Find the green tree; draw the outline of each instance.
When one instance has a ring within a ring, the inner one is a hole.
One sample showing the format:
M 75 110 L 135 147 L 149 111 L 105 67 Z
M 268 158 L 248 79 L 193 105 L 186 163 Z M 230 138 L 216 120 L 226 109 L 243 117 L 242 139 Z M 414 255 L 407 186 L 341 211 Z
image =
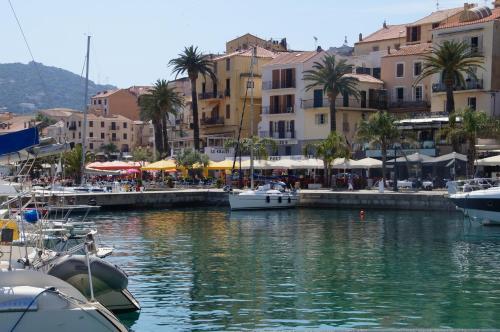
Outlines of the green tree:
M 146 121 L 151 121 L 154 131 L 154 136 L 155 148 L 158 153 L 159 160 L 163 156 L 164 150 L 162 135 L 162 119 L 161 112 L 158 105 L 155 100 L 153 94 L 144 94 L 139 97 L 138 102 L 140 109 L 140 114 L 141 120 Z
M 362 121 L 359 126 L 357 132 L 357 139 L 363 142 L 368 143 L 371 145 L 376 145 L 380 146 L 382 157 L 382 172 L 384 185 L 386 181 L 386 172 L 387 150 L 390 145 L 399 140 L 400 134 L 396 124 L 396 120 L 392 115 L 385 111 L 375 113 L 366 120 Z
M 441 44 L 433 48 L 431 54 L 422 56 L 424 61 L 422 73 L 417 79 L 417 83 L 427 77 L 438 74 L 440 77 L 446 89 L 446 112 L 450 114 L 454 112 L 455 108 L 454 96 L 453 91 L 458 87 L 465 86 L 466 82 L 463 74 L 467 74 L 472 79 L 477 79 L 475 72 L 477 68 L 482 68 L 483 59 L 480 56 L 475 48 L 471 47 L 468 43 L 460 41 L 452 41 L 445 41 Z
M 82 155 L 82 148 L 81 144 L 77 144 L 73 149 L 64 153 L 63 156 L 64 172 L 65 176 L 70 177 L 75 179 L 75 183 L 80 183 L 82 174 L 81 175 Z M 86 163 L 90 162 L 94 160 L 94 155 L 90 151 L 86 151 L 85 162 Z
M 104 153 L 108 155 L 112 153 L 115 153 L 119 151 L 118 147 L 113 143 L 112 142 L 101 146 L 100 148 Z
M 330 117 L 330 131 L 333 132 L 337 131 L 336 118 L 336 106 L 335 101 L 339 95 L 351 95 L 358 101 L 360 94 L 357 88 L 358 80 L 357 78 L 347 75 L 352 73 L 353 65 L 348 65 L 345 59 L 337 61 L 335 55 L 326 55 L 321 62 L 314 62 L 313 69 L 304 71 L 304 81 L 311 82 L 306 85 L 306 91 L 320 87 L 323 89 L 323 93 L 327 95 L 329 101 Z
M 179 167 L 183 167 L 188 170 L 190 174 L 194 168 L 199 168 L 208 167 L 209 163 L 209 157 L 205 154 L 199 152 L 199 151 L 191 149 L 185 149 L 179 153 L 176 157 L 176 165 Z
M 196 85 L 199 75 L 202 75 L 206 80 L 206 76 L 208 76 L 215 81 L 216 79 L 213 68 L 213 63 L 208 55 L 204 55 L 203 53 L 199 52 L 197 47 L 191 46 L 189 47 L 185 47 L 183 53 L 179 54 L 177 58 L 170 60 L 169 65 L 173 66 L 173 71 L 176 75 L 176 77 L 181 74 L 187 73 L 191 83 L 192 106 L 193 116 L 193 127 L 194 145 L 195 149 L 199 151 L 200 147 L 199 128 L 198 102 Z
M 39 124 L 40 129 L 42 129 L 54 124 L 58 121 L 55 120 L 50 118 L 44 114 L 42 113 L 37 113 L 35 120 L 36 122 L 40 122 L 40 126 Z
M 152 93 L 154 101 L 158 107 L 156 108 L 160 113 L 162 130 L 163 142 L 163 147 L 167 155 L 170 151 L 170 147 L 168 139 L 168 119 L 169 115 L 176 115 L 179 109 L 184 106 L 184 102 L 182 97 L 175 91 L 175 88 L 170 88 L 167 81 L 162 79 L 158 79 L 153 88 Z
M 324 185 L 328 187 L 330 183 L 331 176 L 333 163 L 336 158 L 350 158 L 350 149 L 345 138 L 339 135 L 335 132 L 331 132 L 326 139 L 316 142 L 307 144 L 304 149 L 304 154 L 307 156 L 311 155 L 311 153 L 316 157 L 314 158 L 322 159 L 324 164 Z
M 132 152 L 132 157 L 134 161 L 139 162 L 145 161 L 152 162 L 154 159 L 153 153 L 149 149 L 141 147 L 136 147 Z
M 478 138 L 496 138 L 500 137 L 500 132 L 498 120 L 493 119 L 484 112 L 480 111 L 476 111 L 470 108 L 467 108 L 461 111 L 451 113 L 448 126 L 442 129 L 441 132 L 449 142 L 464 142 L 467 147 L 467 175 L 472 176 L 475 174 L 474 163 L 477 158 L 477 151 L 476 146 Z M 459 119 L 459 123 L 457 123 L 457 119 Z
M 250 155 L 253 140 L 253 145 L 254 155 L 256 159 L 267 159 L 270 153 L 268 152 L 275 153 L 277 149 L 277 144 L 275 140 L 268 138 L 260 138 L 255 136 L 251 138 L 245 138 L 240 141 L 239 147 L 242 155 Z M 238 148 L 238 143 L 236 139 L 232 139 L 225 142 L 224 146 L 227 150 L 227 148 Z

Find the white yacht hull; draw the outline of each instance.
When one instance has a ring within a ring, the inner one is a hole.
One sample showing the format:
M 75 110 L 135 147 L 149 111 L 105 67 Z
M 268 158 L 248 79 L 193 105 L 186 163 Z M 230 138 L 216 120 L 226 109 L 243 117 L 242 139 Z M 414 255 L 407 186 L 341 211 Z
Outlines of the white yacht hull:
M 478 221 L 485 225 L 500 225 L 500 188 L 495 187 L 488 189 L 475 191 L 464 193 L 459 193 L 450 195 L 450 199 L 456 204 L 457 208 L 463 212 L 467 216 L 474 220 Z
M 229 194 L 229 201 L 231 210 L 246 210 L 269 209 L 281 209 L 294 208 L 298 203 L 299 198 L 297 194 L 283 193 L 275 194 L 277 193 L 269 194 L 256 194 L 250 195 L 241 193 L 239 194 Z

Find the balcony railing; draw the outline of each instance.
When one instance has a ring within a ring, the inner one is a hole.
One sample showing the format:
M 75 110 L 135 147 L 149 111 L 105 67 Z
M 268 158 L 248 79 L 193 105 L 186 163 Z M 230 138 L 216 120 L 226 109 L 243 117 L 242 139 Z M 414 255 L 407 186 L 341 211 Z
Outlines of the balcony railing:
M 198 95 L 198 99 L 202 100 L 211 99 L 217 99 L 222 98 L 223 94 L 222 92 L 207 92 L 203 93 L 199 93 Z
M 222 117 L 215 117 L 213 118 L 202 118 L 200 121 L 201 125 L 224 125 L 224 118 Z
M 286 114 L 295 113 L 295 109 L 294 106 L 277 106 L 279 107 L 273 106 L 274 107 L 267 106 L 265 106 L 262 108 L 263 114 Z
M 404 100 L 398 100 L 390 101 L 388 107 L 390 109 L 426 109 L 430 108 L 430 103 L 427 101 L 422 100 L 418 101 L 406 100 L 402 99 Z
M 68 130 L 73 131 L 77 130 L 76 129 L 76 124 L 74 125 L 70 125 L 68 128 Z
M 482 79 L 478 80 L 466 80 L 464 85 L 458 85 L 454 87 L 454 91 L 473 90 L 479 89 L 483 89 L 484 88 L 483 81 Z M 438 83 L 436 83 L 432 85 L 432 91 L 435 92 L 446 92 L 446 85 L 442 82 Z
M 118 130 L 121 128 L 118 126 L 109 126 L 109 130 Z
M 346 100 L 342 98 L 337 98 L 335 102 L 336 108 L 357 108 L 383 109 L 387 108 L 387 101 L 369 100 L 362 100 L 361 97 L 358 101 L 354 98 L 350 98 Z M 301 104 L 303 109 L 310 109 L 315 108 L 330 107 L 330 102 L 328 98 L 322 99 L 312 99 L 302 100 Z
M 262 89 L 264 90 L 281 89 L 294 88 L 297 86 L 296 85 L 295 81 L 264 81 L 262 84 Z
M 289 130 L 287 131 L 275 131 L 271 132 L 267 131 L 263 131 L 259 132 L 259 136 L 262 137 L 276 139 L 295 139 L 296 137 L 296 131 L 294 130 Z

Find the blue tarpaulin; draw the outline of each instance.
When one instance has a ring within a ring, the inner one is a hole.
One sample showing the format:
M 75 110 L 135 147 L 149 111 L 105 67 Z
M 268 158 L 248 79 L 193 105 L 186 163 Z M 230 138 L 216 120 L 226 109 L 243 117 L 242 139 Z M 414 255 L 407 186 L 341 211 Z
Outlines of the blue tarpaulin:
M 26 148 L 39 144 L 39 140 L 38 129 L 34 127 L 15 132 L 2 135 L 0 135 L 0 155 L 8 154 L 10 153 L 17 152 Z

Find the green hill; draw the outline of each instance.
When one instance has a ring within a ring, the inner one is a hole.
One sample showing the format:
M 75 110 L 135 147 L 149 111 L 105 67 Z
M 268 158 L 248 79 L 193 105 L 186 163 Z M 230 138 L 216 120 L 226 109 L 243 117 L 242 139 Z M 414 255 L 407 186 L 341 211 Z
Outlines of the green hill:
M 26 64 L 18 63 L 0 64 L 0 110 L 5 107 L 9 112 L 20 113 L 31 113 L 36 110 L 41 109 L 61 107 L 62 108 L 71 108 L 79 110 L 83 109 L 84 87 L 85 79 L 69 71 L 54 67 L 46 66 L 37 62 L 38 72 L 34 62 Z M 89 80 L 89 97 L 100 91 L 115 88 L 110 85 L 98 85 Z

